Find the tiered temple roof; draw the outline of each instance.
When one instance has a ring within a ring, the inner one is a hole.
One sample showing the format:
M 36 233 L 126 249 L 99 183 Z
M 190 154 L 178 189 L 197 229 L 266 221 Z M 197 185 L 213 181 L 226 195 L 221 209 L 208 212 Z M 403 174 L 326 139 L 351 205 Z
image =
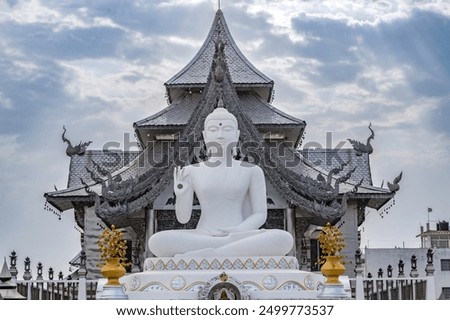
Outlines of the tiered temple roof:
M 288 127 L 286 138 L 294 143 L 298 143 L 298 137 L 302 135 L 306 122 L 286 114 L 271 105 L 274 82 L 254 66 L 250 62 L 242 53 L 234 41 L 221 10 L 218 10 L 216 14 L 210 30 L 203 45 L 194 57 L 184 68 L 165 83 L 169 106 L 156 114 L 134 123 L 134 128 L 140 142 L 144 147 L 149 141 L 155 140 L 157 136 L 163 134 L 168 135 L 178 133 L 182 127 L 186 125 L 193 111 L 198 105 L 207 82 L 215 50 L 216 41 L 219 36 L 226 45 L 224 51 L 232 83 L 238 94 L 243 109 L 259 128 Z

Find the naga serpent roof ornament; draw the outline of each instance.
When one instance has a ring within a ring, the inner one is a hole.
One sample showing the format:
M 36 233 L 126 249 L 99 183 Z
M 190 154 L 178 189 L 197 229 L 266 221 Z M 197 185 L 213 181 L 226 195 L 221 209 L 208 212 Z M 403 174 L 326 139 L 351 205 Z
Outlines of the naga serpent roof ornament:
M 372 128 L 371 129 L 372 124 L 370 123 L 368 128 L 371 132 L 371 134 L 368 138 L 366 144 L 364 144 L 358 141 L 351 139 L 347 139 L 352 145 L 355 151 L 357 156 L 361 156 L 365 153 L 369 154 L 369 155 L 373 153 L 373 148 L 371 144 L 370 145 L 370 140 L 374 140 L 375 134 Z
M 80 142 L 77 146 L 73 146 L 70 140 L 65 137 L 66 130 L 65 126 L 63 126 L 63 130 L 62 137 L 63 142 L 67 143 L 66 154 L 70 157 L 74 155 L 82 155 L 85 153 L 86 149 L 92 142 L 93 141 L 84 142 Z
M 388 187 L 391 192 L 395 192 L 399 191 L 400 187 L 400 183 L 402 176 L 402 171 L 393 181 L 393 183 L 390 183 L 388 180 L 387 185 Z

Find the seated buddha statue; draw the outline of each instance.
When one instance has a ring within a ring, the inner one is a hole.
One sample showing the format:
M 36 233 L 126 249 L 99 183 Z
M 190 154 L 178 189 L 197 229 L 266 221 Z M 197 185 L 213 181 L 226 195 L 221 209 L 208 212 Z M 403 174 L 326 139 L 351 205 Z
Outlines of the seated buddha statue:
M 203 136 L 209 156 L 208 160 L 196 164 L 174 169 L 174 190 L 176 197 L 175 211 L 177 220 L 181 223 L 187 223 L 190 219 L 192 211 L 193 196 L 195 191 L 200 204 L 201 212 L 197 228 L 189 230 L 168 230 L 155 233 L 149 240 L 149 248 L 155 256 L 162 257 L 185 256 L 199 256 L 203 257 L 220 256 L 280 256 L 285 255 L 292 249 L 293 241 L 291 234 L 283 230 L 275 229 L 259 229 L 265 222 L 267 218 L 266 185 L 263 170 L 258 166 L 234 159 L 232 150 L 236 147 L 240 134 L 236 118 L 224 108 L 217 108 L 205 118 Z

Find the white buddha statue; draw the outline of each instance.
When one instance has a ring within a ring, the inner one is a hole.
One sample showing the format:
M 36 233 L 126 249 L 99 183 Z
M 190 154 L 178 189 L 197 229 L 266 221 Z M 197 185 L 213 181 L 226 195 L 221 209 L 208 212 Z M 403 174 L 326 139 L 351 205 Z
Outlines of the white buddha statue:
M 158 232 L 149 238 L 149 248 L 158 257 L 189 256 L 209 257 L 214 256 L 280 256 L 285 255 L 292 249 L 293 241 L 291 234 L 283 230 L 275 229 L 259 229 L 265 222 L 267 218 L 266 190 L 264 174 L 261 168 L 255 165 L 233 159 L 232 150 L 237 144 L 240 135 L 236 118 L 224 108 L 217 108 L 205 118 L 203 136 L 210 156 L 208 160 L 194 165 L 189 165 L 181 169 L 179 167 L 174 169 L 174 189 L 176 196 L 176 217 L 180 223 L 187 223 L 191 216 L 194 191 L 197 195 L 201 208 L 201 215 L 196 229 L 188 230 L 171 230 Z

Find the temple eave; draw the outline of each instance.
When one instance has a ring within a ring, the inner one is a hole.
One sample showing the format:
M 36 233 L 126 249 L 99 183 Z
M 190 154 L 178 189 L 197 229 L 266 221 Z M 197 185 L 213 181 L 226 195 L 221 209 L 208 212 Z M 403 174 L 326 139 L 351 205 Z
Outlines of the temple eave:
M 54 207 L 61 212 L 63 212 L 74 208 L 73 203 L 88 202 L 93 202 L 90 196 L 79 196 L 59 197 L 55 197 L 49 196 L 46 194 L 44 194 L 46 201 Z
M 306 126 L 306 122 L 285 113 L 265 101 L 255 92 L 238 92 L 240 102 L 243 106 L 243 110 L 249 115 L 254 125 L 279 126 L 277 125 L 288 126 Z M 187 124 L 191 116 L 200 100 L 201 95 L 185 93 L 184 95 L 159 112 L 153 115 L 138 121 L 134 123 L 134 128 L 142 128 L 146 127 L 151 128 L 161 126 L 175 125 L 175 126 Z

